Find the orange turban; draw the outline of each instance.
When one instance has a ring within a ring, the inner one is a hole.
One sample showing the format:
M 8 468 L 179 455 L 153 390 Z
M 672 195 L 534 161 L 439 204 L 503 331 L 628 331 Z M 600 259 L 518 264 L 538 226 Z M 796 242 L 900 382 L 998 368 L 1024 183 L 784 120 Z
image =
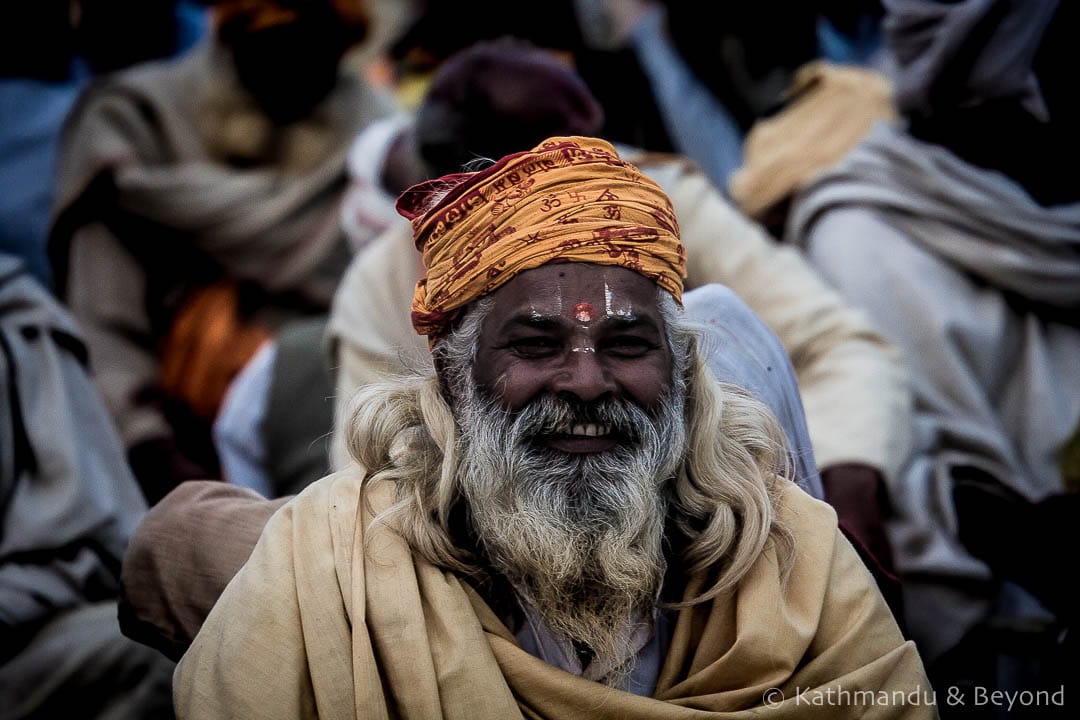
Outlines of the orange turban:
M 417 332 L 433 340 L 446 332 L 463 307 L 500 287 L 521 272 L 552 262 L 582 262 L 620 266 L 635 270 L 672 294 L 680 303 L 686 257 L 673 207 L 661 187 L 619 156 L 607 141 L 584 137 L 554 137 L 528 151 L 510 155 L 480 172 L 455 174 L 422 183 L 405 191 L 396 202 L 399 213 L 411 220 L 416 247 L 421 251 L 428 275 L 417 283 L 412 306 L 412 322 Z

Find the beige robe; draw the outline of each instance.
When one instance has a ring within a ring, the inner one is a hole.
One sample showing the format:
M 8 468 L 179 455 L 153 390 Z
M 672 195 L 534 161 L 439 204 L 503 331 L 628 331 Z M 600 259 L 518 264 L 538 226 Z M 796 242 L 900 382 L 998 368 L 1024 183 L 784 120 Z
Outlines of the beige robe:
M 478 593 L 458 577 L 415 556 L 400 537 L 382 525 L 370 526 L 372 513 L 388 505 L 393 489 L 381 483 L 362 495 L 360 474 L 355 467 L 318 481 L 280 509 L 270 521 L 249 561 L 230 583 L 180 663 L 173 682 L 178 718 L 259 718 L 263 720 L 310 718 L 467 718 L 471 720 L 523 718 L 743 718 L 768 710 L 768 717 L 936 718 L 932 693 L 914 644 L 904 640 L 865 566 L 838 530 L 832 508 L 788 484 L 781 503 L 780 514 L 793 530 L 797 554 L 787 583 L 781 582 L 774 550 L 766 549 L 734 592 L 678 613 L 670 650 L 662 665 L 654 699 L 634 695 L 579 678 L 526 653 Z M 689 593 L 701 586 L 692 579 Z

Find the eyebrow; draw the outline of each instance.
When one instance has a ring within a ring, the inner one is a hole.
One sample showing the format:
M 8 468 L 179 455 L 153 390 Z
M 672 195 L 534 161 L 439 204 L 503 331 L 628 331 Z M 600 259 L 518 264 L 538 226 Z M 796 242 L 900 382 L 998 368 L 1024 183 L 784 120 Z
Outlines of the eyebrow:
M 609 316 L 601 320 L 605 327 L 609 327 L 616 330 L 630 330 L 640 328 L 659 330 L 659 325 L 653 317 L 645 315 L 628 314 L 624 315 Z
M 512 317 L 504 324 L 503 329 L 507 331 L 516 327 L 540 331 L 553 331 L 558 329 L 567 323 L 560 317 L 552 315 L 528 314 L 523 313 Z

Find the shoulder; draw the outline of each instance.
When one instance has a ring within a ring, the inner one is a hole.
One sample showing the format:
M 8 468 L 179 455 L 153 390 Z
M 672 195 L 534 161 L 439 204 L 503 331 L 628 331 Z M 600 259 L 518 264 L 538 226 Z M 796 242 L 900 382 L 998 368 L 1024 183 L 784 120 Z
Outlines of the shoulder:
M 682 155 L 629 149 L 621 152 L 622 157 L 635 165 L 647 176 L 661 186 L 672 202 L 680 227 L 683 242 L 691 253 L 699 248 L 714 251 L 716 242 L 721 241 L 728 245 L 748 239 L 757 244 L 766 239 L 764 231 L 737 208 L 695 162 Z
M 269 524 L 284 523 L 295 525 L 299 523 L 318 523 L 324 528 L 345 527 L 355 525 L 356 510 L 364 491 L 365 470 L 353 463 L 308 485 L 299 493 L 279 508 L 271 518 Z
M 302 538 L 305 546 L 321 543 L 335 554 L 350 553 L 355 542 L 364 532 L 363 524 L 393 503 L 393 486 L 386 482 L 368 483 L 366 469 L 353 462 L 341 469 L 310 484 L 306 488 L 275 511 L 268 523 L 260 542 L 275 534 L 290 544 L 298 538 Z
M 635 165 L 647 176 L 659 185 L 671 198 L 676 207 L 683 201 L 704 196 L 717 196 L 726 205 L 721 193 L 702 170 L 690 159 L 680 154 L 649 151 L 633 148 L 620 148 L 620 155 L 623 159 Z
M 796 554 L 796 562 L 827 563 L 834 553 L 839 531 L 836 511 L 828 503 L 813 497 L 793 482 L 783 481 L 776 507 L 778 520 L 791 534 L 795 542 Z

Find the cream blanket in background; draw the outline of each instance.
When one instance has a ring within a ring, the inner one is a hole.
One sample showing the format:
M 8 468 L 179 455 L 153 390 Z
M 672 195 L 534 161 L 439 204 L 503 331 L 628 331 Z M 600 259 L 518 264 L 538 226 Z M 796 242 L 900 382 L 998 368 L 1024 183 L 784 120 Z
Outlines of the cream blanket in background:
M 866 310 L 885 334 L 903 350 L 915 392 L 916 449 L 909 466 L 891 479 L 890 492 L 898 516 L 892 527 L 896 564 L 905 579 L 909 626 L 929 660 L 954 643 L 987 611 L 989 569 L 959 545 L 952 495 L 952 470 L 959 466 L 977 466 L 1033 501 L 1064 489 L 1060 465 L 1061 449 L 1080 423 L 1080 314 L 1080 204 L 1042 208 L 1006 176 L 971 166 L 943 148 L 916 140 L 891 125 L 881 124 L 848 158 L 808 187 L 794 207 L 789 228 L 789 240 L 806 249 L 814 265 L 852 303 Z

